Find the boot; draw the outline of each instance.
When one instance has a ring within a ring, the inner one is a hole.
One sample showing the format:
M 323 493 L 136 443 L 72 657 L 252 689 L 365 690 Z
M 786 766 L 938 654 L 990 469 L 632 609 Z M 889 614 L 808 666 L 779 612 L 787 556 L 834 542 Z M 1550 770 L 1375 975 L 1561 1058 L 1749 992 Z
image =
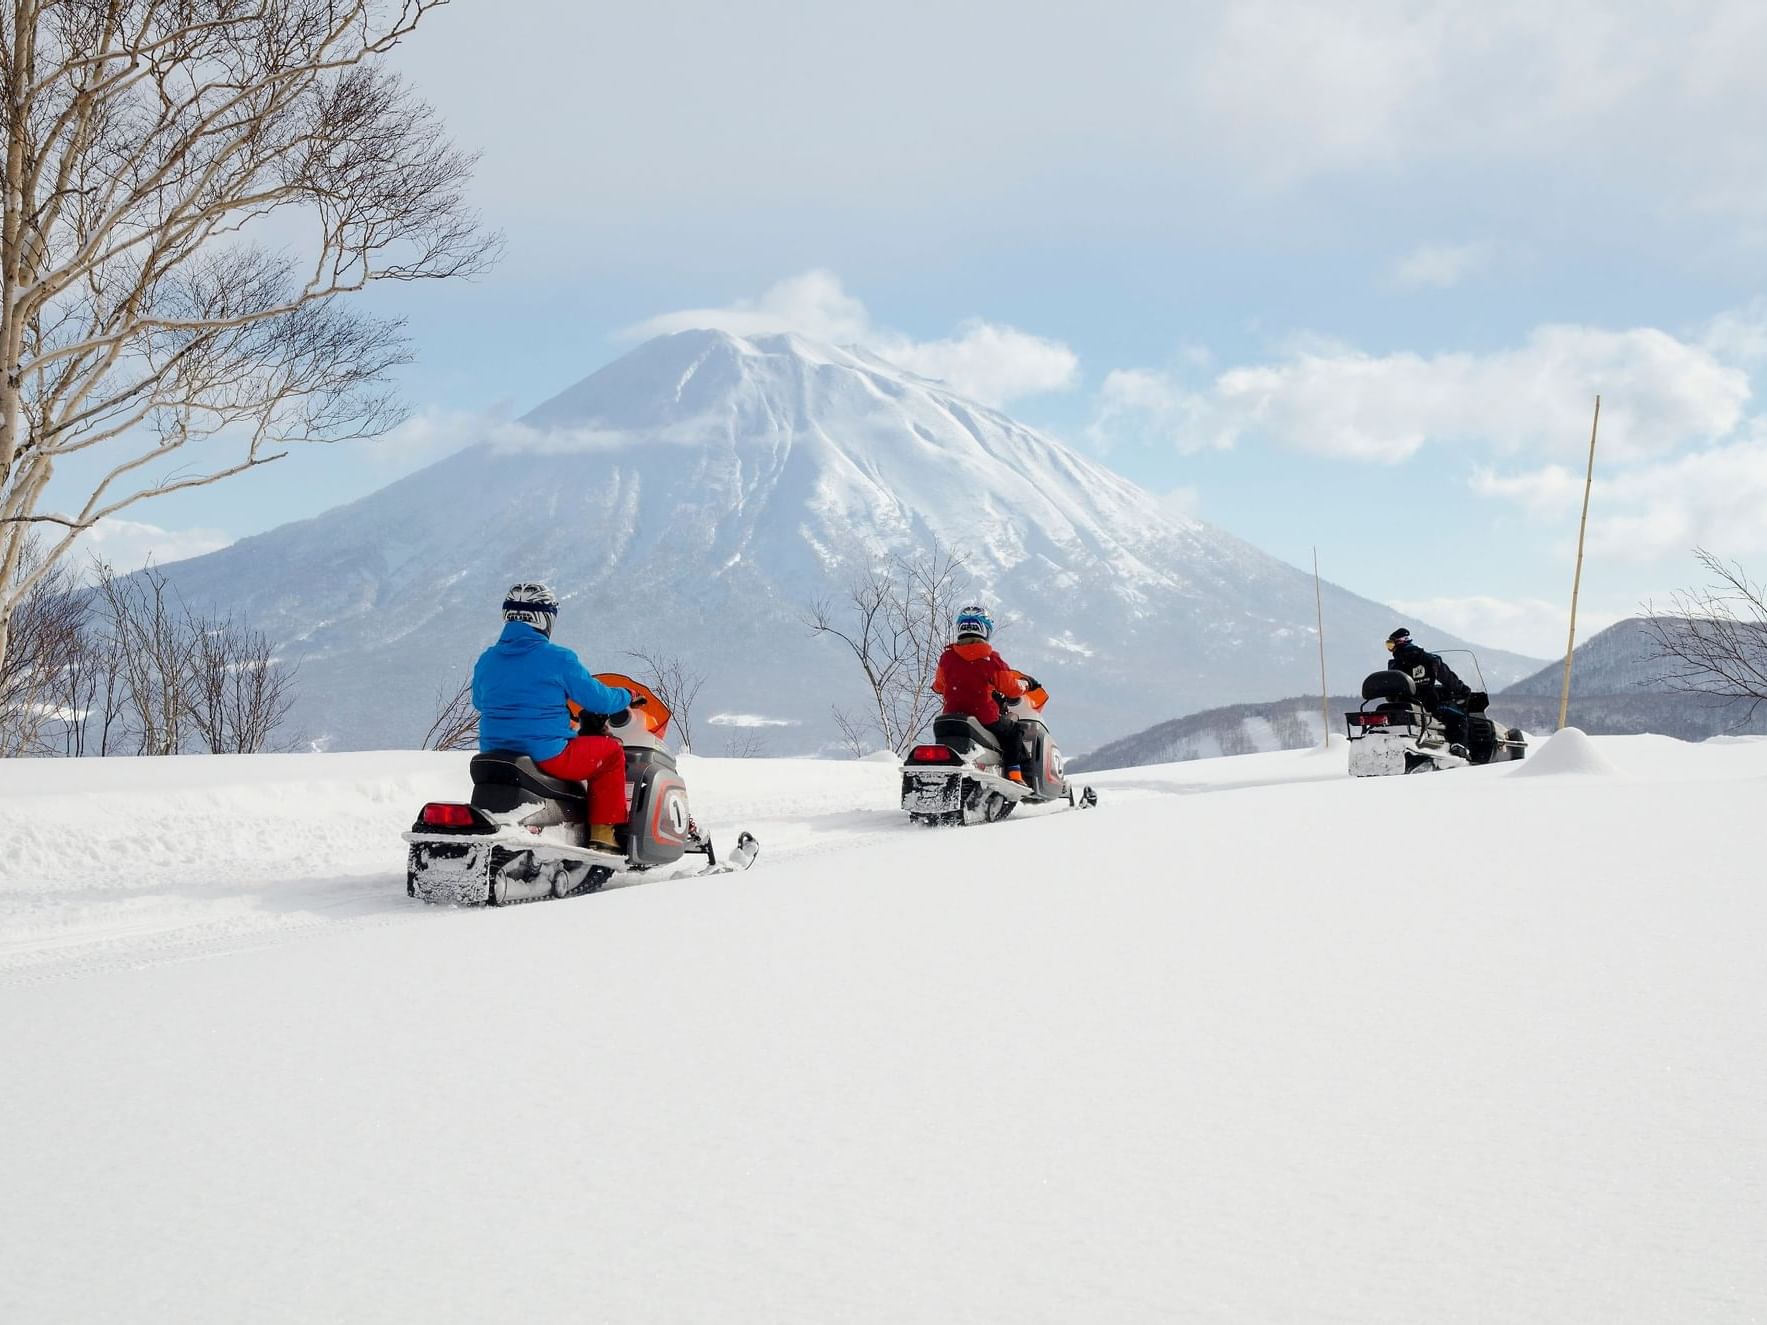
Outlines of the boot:
M 619 855 L 620 849 L 615 834 L 615 826 L 608 824 L 591 824 L 588 830 L 587 847 Z

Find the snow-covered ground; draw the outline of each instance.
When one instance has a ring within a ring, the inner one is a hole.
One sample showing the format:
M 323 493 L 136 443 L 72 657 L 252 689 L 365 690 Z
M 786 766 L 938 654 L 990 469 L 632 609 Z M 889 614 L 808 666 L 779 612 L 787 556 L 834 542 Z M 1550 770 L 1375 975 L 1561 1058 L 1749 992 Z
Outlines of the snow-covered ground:
M 1759 814 L 1767 788 L 1767 739 L 1683 744 L 1563 733 L 1520 765 L 1376 782 L 1345 779 L 1341 747 L 1096 774 L 1101 807 L 967 830 L 921 831 L 899 822 L 889 764 L 691 760 L 695 812 L 727 841 L 742 826 L 763 838 L 762 861 L 747 875 L 665 881 L 499 912 L 427 910 L 403 897 L 401 830 L 423 800 L 460 791 L 463 756 L 403 754 L 0 763 L 0 1321 L 1746 1321 L 1767 1319 L 1767 929 Z

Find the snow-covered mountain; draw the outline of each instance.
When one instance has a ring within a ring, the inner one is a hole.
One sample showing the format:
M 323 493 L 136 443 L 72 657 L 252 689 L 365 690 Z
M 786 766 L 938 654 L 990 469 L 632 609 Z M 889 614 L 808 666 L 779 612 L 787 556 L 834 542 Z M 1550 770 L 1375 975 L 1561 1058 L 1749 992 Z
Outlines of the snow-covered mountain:
M 1657 733 L 1695 741 L 1722 734 L 1767 734 L 1767 705 L 1687 693 L 1669 680 L 1670 665 L 1661 658 L 1646 617 L 1625 619 L 1589 637 L 1575 649 L 1568 723 L 1590 733 L 1617 734 Z M 1555 727 L 1563 676 L 1561 659 L 1507 688 L 1494 704 L 1509 720 L 1544 731 Z
M 712 754 L 740 723 L 772 753 L 812 751 L 831 741 L 830 704 L 859 705 L 859 674 L 835 642 L 809 637 L 801 612 L 876 554 L 941 540 L 965 552 L 977 597 L 994 605 L 1002 654 L 1049 685 L 1061 740 L 1074 751 L 1146 725 L 1147 716 L 1304 692 L 1318 679 L 1311 577 L 1204 523 L 1169 516 L 1147 492 L 1029 427 L 868 355 L 783 335 L 748 338 L 691 330 L 646 343 L 536 409 L 517 425 L 358 501 L 170 569 L 185 598 L 243 611 L 301 658 L 300 699 L 289 728 L 337 749 L 412 746 L 424 733 L 439 688 L 452 689 L 497 629 L 497 603 L 512 580 L 547 579 L 566 598 L 556 634 L 596 669 L 630 665 L 620 651 L 643 647 L 682 654 L 710 676 L 695 711 L 695 744 Z M 1335 683 L 1358 679 L 1399 617 L 1393 610 L 1328 584 L 1325 603 Z M 1494 651 L 1480 651 L 1495 686 L 1539 665 Z M 1432 646 L 1456 642 L 1432 630 Z

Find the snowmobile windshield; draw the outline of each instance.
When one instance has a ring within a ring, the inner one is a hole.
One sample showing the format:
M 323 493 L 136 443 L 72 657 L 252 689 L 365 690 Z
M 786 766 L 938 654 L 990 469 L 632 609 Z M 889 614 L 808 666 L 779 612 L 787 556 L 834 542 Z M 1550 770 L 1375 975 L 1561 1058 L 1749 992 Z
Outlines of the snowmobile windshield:
M 666 735 L 672 712 L 651 689 L 625 674 L 613 673 L 597 673 L 594 678 L 606 686 L 628 689 L 639 703 L 637 709 L 651 733 L 660 740 Z

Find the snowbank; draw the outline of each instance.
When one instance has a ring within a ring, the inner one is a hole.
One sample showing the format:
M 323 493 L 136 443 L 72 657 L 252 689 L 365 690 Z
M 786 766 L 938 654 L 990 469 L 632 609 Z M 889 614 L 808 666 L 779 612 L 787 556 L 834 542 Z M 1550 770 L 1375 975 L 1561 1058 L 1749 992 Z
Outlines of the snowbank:
M 1511 770 L 1511 776 L 1524 777 L 1563 776 L 1614 776 L 1618 771 L 1601 753 L 1592 739 L 1579 729 L 1567 726 L 1556 732 L 1530 753 L 1521 765 Z

